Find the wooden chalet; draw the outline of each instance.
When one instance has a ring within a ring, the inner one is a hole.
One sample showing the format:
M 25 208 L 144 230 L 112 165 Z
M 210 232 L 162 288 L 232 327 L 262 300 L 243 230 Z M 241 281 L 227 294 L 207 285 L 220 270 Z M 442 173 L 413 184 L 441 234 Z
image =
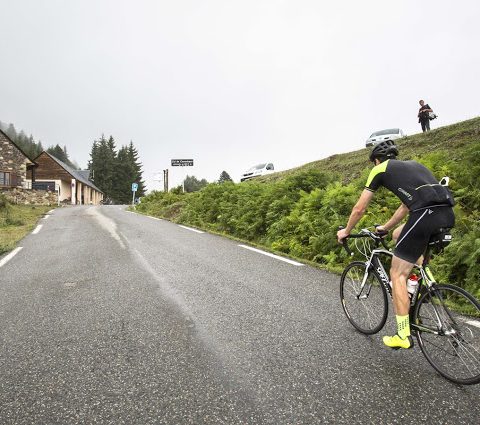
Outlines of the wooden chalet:
M 73 205 L 99 205 L 103 199 L 103 192 L 89 179 L 89 170 L 76 170 L 71 167 L 52 155 L 44 151 L 38 156 L 34 160 L 37 165 L 33 176 L 27 175 L 30 177 L 34 177 L 34 181 L 31 186 L 36 189 L 42 189 L 57 190 L 59 193 L 59 198 L 60 202 L 67 202 Z

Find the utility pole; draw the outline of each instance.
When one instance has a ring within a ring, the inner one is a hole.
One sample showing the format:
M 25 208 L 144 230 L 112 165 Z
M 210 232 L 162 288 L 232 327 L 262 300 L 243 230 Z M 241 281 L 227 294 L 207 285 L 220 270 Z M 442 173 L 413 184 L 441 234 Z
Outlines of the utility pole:
M 164 169 L 166 170 L 163 170 L 164 176 L 164 192 L 168 192 L 168 169 Z

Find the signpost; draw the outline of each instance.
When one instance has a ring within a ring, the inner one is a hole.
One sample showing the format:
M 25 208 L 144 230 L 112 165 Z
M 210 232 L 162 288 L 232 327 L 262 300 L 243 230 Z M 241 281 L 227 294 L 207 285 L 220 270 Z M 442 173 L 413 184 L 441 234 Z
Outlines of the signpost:
M 133 193 L 132 198 L 132 205 L 134 205 L 135 201 L 135 194 L 138 189 L 138 184 L 136 183 L 132 183 L 132 185 L 131 189 Z
M 192 159 L 172 159 L 171 162 L 171 166 L 182 166 L 180 167 L 187 166 L 193 166 L 194 164 L 194 160 Z M 184 181 L 184 179 L 182 183 L 183 191 L 184 192 L 185 192 Z
M 171 162 L 171 166 L 193 166 L 194 164 L 194 163 L 193 159 L 172 159 Z

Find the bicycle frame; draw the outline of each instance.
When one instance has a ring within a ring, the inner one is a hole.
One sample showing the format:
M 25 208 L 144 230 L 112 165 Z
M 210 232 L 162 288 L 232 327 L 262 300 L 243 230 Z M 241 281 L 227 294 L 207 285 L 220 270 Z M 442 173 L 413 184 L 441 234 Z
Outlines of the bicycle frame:
M 366 269 L 359 292 L 357 295 L 357 299 L 368 297 L 370 290 L 365 294 L 362 295 L 362 293 L 367 281 L 369 273 L 372 267 L 375 272 L 378 276 L 385 289 L 393 300 L 393 296 L 389 276 L 380 258 L 381 254 L 390 257 L 394 257 L 391 251 L 384 249 L 374 249 L 366 263 Z M 421 285 L 424 284 L 430 294 L 433 286 L 436 282 L 426 262 L 428 261 L 427 253 L 425 261 L 422 265 L 414 265 L 413 269 L 417 271 L 420 274 L 419 283 L 416 288 L 414 293 L 411 295 L 410 310 L 414 308 L 417 301 Z M 412 329 L 432 333 L 438 335 L 442 335 L 449 331 L 442 331 L 442 321 L 436 305 L 432 305 L 434 310 L 437 322 L 437 330 L 420 325 L 415 323 L 411 323 Z

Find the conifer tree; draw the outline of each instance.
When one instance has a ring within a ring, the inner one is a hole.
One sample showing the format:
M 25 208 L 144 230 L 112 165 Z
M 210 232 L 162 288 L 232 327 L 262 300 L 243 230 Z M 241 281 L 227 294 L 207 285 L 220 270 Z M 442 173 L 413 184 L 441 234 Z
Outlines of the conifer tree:
M 128 155 L 132 168 L 132 182 L 138 183 L 138 189 L 135 196 L 139 197 L 144 196 L 146 190 L 145 183 L 142 178 L 142 165 L 139 161 L 139 157 L 138 152 L 134 146 L 131 140 L 128 149 Z
M 130 203 L 132 198 L 131 186 L 134 182 L 138 184 L 138 190 L 135 197 L 142 197 L 145 193 L 145 185 L 142 176 L 141 163 L 139 162 L 138 153 L 132 142 L 126 146 L 122 146 L 117 153 L 114 139 L 111 135 L 107 141 L 103 135 L 100 139 L 95 141 L 92 146 L 88 167 L 94 177 L 94 183 L 104 192 L 106 196 L 116 203 Z
M 231 182 L 233 181 L 229 174 L 225 171 L 221 171 L 223 172 L 221 173 L 218 182 L 221 183 L 227 182 Z
M 106 197 L 113 199 L 114 191 L 114 177 L 117 154 L 115 150 L 115 143 L 113 138 L 111 135 L 108 142 L 103 134 L 99 140 L 94 141 L 90 155 L 91 159 L 88 166 L 91 173 L 94 177 L 94 182 L 97 187 L 103 191 Z

